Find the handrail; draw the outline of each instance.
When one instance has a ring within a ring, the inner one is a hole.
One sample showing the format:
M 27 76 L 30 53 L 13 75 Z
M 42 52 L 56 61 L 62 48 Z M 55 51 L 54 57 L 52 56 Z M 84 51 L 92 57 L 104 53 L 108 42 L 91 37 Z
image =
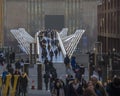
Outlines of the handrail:
M 39 38 L 38 36 L 41 31 L 37 32 L 35 35 L 35 41 L 36 39 L 35 43 L 36 41 L 37 51 L 38 59 L 42 58 L 41 57 L 40 50 L 40 45 L 39 41 L 40 43 Z
M 59 33 L 57 31 L 57 35 L 61 49 L 64 56 L 65 57 L 66 56 L 66 52 L 64 46 L 60 37 Z
M 26 54 L 30 54 L 30 43 L 33 43 L 34 42 L 34 38 L 26 32 L 24 28 L 21 28 L 17 29 L 11 29 L 10 31 L 13 35 L 20 45 L 21 48 L 25 50 L 23 50 Z
M 63 42 L 65 44 L 64 46 L 65 46 L 66 49 L 66 52 L 70 58 L 71 57 L 76 47 L 77 47 L 77 45 L 80 39 L 80 40 L 84 32 L 85 32 L 85 30 L 76 30 L 76 32 L 73 34 L 63 38 Z M 67 45 L 66 45 L 66 42 L 68 42 Z M 66 46 L 65 45 L 66 45 Z M 67 46 L 67 47 L 66 47 Z

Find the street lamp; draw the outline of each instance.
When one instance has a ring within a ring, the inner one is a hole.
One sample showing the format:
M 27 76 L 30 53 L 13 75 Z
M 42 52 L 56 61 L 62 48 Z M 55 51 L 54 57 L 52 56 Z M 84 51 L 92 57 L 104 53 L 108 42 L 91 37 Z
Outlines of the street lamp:
M 109 64 L 107 66 L 107 79 L 111 79 L 112 75 L 112 65 L 114 56 L 116 49 L 114 48 L 113 47 L 112 52 L 109 52 L 108 56 L 109 54 L 108 58 L 109 56 Z
M 115 48 L 114 47 L 112 51 L 115 52 Z
M 95 66 L 98 60 L 103 61 L 102 54 L 102 42 L 95 42 L 95 46 L 93 50 L 94 50 L 95 56 Z M 99 58 L 98 59 L 98 57 L 99 57 Z

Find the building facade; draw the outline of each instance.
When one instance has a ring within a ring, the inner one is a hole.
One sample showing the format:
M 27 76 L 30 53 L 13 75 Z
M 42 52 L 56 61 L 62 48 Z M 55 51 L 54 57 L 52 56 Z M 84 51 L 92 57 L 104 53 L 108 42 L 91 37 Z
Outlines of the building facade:
M 111 78 L 115 75 L 118 75 L 119 77 L 120 71 L 120 0 L 102 0 L 101 4 L 98 7 L 98 41 L 102 43 L 102 49 L 103 53 L 105 53 L 105 55 L 103 55 L 104 60 L 105 62 L 105 66 L 103 67 L 108 66 L 104 69 L 108 71 L 104 72 L 105 73 L 107 73 L 107 79 L 113 79 Z M 105 57 L 107 58 L 104 58 Z
M 3 41 L 4 43 L 3 38 L 3 0 L 0 0 L 0 47 L 4 46 L 3 45 Z
M 12 41 L 10 42 L 16 41 L 10 33 L 10 29 L 15 28 L 24 27 L 33 37 L 35 33 L 42 29 L 48 28 L 57 29 L 59 32 L 62 28 L 67 27 L 69 30 L 68 34 L 74 33 L 76 29 L 84 29 L 86 30 L 85 34 L 87 39 L 86 42 L 87 42 L 85 47 L 88 48 L 90 48 L 92 44 L 96 41 L 97 33 L 97 4 L 96 0 L 4 0 L 4 15 L 5 19 L 4 23 L 5 37 L 7 37 L 6 41 L 5 39 L 5 43 L 6 45 L 13 44 L 14 46 L 14 43 L 10 43 L 7 41 Z M 79 46 L 83 46 L 85 44 L 83 44 Z
M 120 52 L 120 0 L 102 0 L 101 4 L 99 5 L 98 6 L 98 41 L 102 42 L 102 47 L 104 48 L 102 48 L 104 53 L 108 53 L 108 51 L 113 51 L 114 48 L 117 51 L 115 52 Z

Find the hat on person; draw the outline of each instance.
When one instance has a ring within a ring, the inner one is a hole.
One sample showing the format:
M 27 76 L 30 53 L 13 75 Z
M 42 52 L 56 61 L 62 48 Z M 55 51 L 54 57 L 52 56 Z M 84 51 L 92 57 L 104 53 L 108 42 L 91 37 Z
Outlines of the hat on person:
M 98 76 L 94 74 L 90 77 L 92 78 L 96 78 L 98 81 Z

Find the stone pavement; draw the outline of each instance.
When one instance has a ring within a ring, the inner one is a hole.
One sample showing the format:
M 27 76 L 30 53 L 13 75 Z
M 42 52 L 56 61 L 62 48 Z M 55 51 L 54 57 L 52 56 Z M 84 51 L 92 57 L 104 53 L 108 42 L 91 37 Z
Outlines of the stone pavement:
M 27 96 L 51 96 L 50 92 L 45 90 L 33 90 L 29 89 L 28 92 Z

